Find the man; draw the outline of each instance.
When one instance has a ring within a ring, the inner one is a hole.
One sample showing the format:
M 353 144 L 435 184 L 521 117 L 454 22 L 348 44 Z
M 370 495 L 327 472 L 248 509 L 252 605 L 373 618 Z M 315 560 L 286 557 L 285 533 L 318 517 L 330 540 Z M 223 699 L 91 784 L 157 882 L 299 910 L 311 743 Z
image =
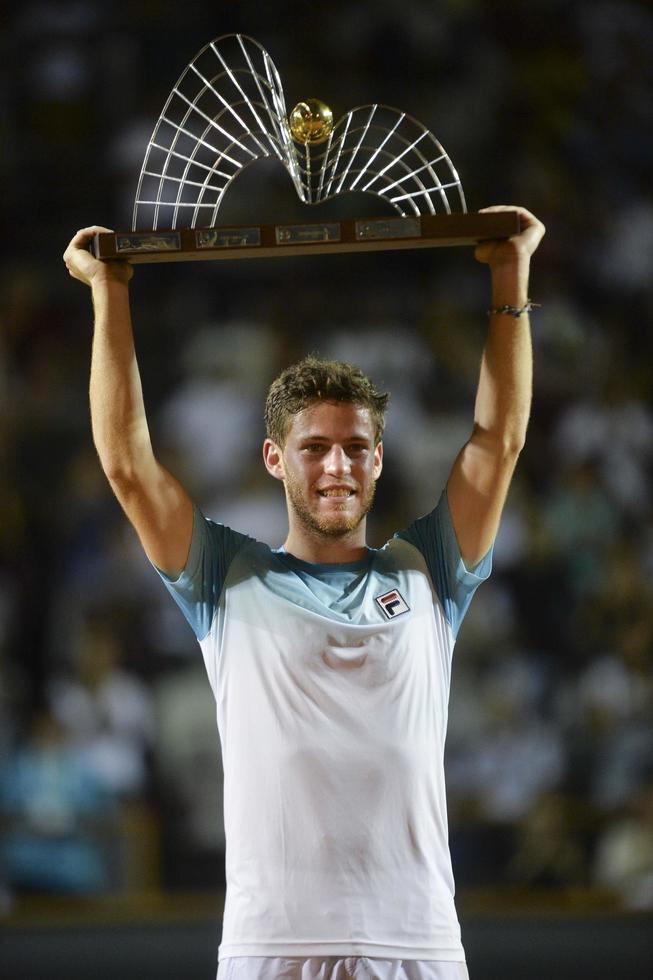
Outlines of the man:
M 309 358 L 286 370 L 271 386 L 266 405 L 265 466 L 284 486 L 290 527 L 283 547 L 276 550 L 204 518 L 175 478 L 158 463 L 151 446 L 133 343 L 128 298 L 129 265 L 97 262 L 85 248 L 98 227 L 79 230 L 63 256 L 71 274 L 92 287 L 95 319 L 90 391 L 93 435 L 104 471 L 143 545 L 199 639 L 216 702 L 224 765 L 227 893 L 218 974 L 220 980 L 322 980 L 345 977 L 403 980 L 450 980 L 468 977 L 453 898 L 454 886 L 448 849 L 443 757 L 452 651 L 458 627 L 476 587 L 489 574 L 492 548 L 512 474 L 524 442 L 530 408 L 532 363 L 527 292 L 530 258 L 545 231 L 541 222 L 519 207 L 521 230 L 513 239 L 480 244 L 475 258 L 491 267 L 492 309 L 480 374 L 472 435 L 457 457 L 438 506 L 378 550 L 366 548 L 366 517 L 382 467 L 384 395 L 351 366 Z

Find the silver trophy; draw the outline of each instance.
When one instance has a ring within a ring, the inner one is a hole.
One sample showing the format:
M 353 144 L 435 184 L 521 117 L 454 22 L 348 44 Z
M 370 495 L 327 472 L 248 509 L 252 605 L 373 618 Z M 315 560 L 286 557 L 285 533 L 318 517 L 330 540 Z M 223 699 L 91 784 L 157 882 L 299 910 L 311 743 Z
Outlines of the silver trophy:
M 379 104 L 356 106 L 334 123 L 331 109 L 318 99 L 305 99 L 287 113 L 280 75 L 266 50 L 255 39 L 232 33 L 210 42 L 197 54 L 178 79 L 155 126 L 146 151 L 136 193 L 131 231 L 96 235 L 94 251 L 99 258 L 141 262 L 248 257 L 474 244 L 483 239 L 508 237 L 519 230 L 517 212 L 467 214 L 462 184 L 450 158 L 434 135 L 417 120 L 396 108 Z M 310 206 L 349 192 L 363 192 L 386 201 L 396 215 L 296 223 L 219 226 L 218 214 L 228 189 L 245 169 L 267 157 L 276 157 L 286 170 L 301 202 Z

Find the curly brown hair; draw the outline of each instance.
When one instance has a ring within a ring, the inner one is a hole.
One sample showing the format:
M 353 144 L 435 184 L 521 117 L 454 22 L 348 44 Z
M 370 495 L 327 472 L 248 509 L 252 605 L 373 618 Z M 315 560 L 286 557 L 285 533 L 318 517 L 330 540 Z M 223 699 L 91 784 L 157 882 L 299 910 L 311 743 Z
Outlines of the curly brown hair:
M 358 368 L 348 363 L 322 359 L 312 354 L 285 369 L 271 384 L 266 400 L 264 416 L 268 437 L 283 449 L 294 416 L 315 401 L 326 401 L 352 403 L 368 409 L 375 428 L 375 445 L 381 440 L 385 422 L 385 415 L 389 394 L 379 392 L 372 381 Z

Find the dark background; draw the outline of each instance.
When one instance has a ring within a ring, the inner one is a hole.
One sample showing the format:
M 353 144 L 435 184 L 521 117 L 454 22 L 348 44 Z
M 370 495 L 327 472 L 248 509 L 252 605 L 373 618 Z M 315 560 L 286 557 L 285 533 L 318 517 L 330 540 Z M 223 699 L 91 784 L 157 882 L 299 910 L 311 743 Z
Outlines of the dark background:
M 40 975 L 23 950 L 48 958 L 53 935 L 65 944 L 106 923 L 144 922 L 153 963 L 172 916 L 182 944 L 219 917 L 223 869 L 219 751 L 210 693 L 194 638 L 149 567 L 101 475 L 90 436 L 87 395 L 92 314 L 86 289 L 69 278 L 60 257 L 75 229 L 94 223 L 128 229 L 138 174 L 152 128 L 176 77 L 210 39 L 239 30 L 265 46 L 281 73 L 288 108 L 304 97 L 324 98 L 337 118 L 354 105 L 385 101 L 420 119 L 444 143 L 461 177 L 470 211 L 494 203 L 521 203 L 542 218 L 548 231 L 532 265 L 531 295 L 542 307 L 533 317 L 536 370 L 532 421 L 496 549 L 494 574 L 474 600 L 456 649 L 448 748 L 451 845 L 473 979 L 535 970 L 527 957 L 562 976 L 561 950 L 611 963 L 620 936 L 644 935 L 653 901 L 653 646 L 651 474 L 653 427 L 651 400 L 653 13 L 649 3 L 457 0 L 255 4 L 40 2 L 6 5 L 3 16 L 0 157 L 4 219 L 0 306 L 0 797 L 4 837 L 0 875 L 1 908 L 15 976 Z M 261 407 L 267 385 L 286 363 L 310 350 L 354 360 L 392 392 L 384 473 L 370 530 L 375 545 L 435 503 L 455 455 L 469 433 L 489 295 L 487 271 L 464 249 L 138 267 L 132 289 L 136 338 L 155 448 L 209 515 L 279 545 L 285 532 L 282 499 L 260 464 Z M 281 166 L 267 161 L 238 178 L 225 205 L 225 220 L 282 220 L 298 210 L 292 186 Z M 643 940 L 624 941 L 622 977 L 643 975 L 651 958 Z

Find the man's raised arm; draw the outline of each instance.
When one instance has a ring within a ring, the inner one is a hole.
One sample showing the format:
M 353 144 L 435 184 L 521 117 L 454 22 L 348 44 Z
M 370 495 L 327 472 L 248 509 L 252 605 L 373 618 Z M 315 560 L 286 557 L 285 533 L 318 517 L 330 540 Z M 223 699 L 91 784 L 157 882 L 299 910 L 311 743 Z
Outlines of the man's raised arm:
M 133 338 L 129 301 L 129 282 L 133 271 L 127 263 L 97 261 L 86 248 L 95 233 L 110 230 L 97 225 L 77 231 L 64 254 L 64 260 L 71 275 L 91 287 L 95 317 L 90 380 L 90 400 L 93 438 L 104 471 L 117 498 L 134 527 L 149 558 L 159 568 L 174 578 L 184 567 L 190 548 L 193 518 L 193 503 L 179 482 L 158 463 L 152 450 Z
M 487 339 L 483 355 L 477 392 L 472 436 L 456 459 L 447 484 L 447 494 L 452 521 L 463 559 L 468 568 L 476 564 L 489 550 L 498 530 L 501 515 L 517 460 L 525 441 L 532 396 L 532 352 L 529 317 L 527 311 L 518 316 L 508 312 L 491 312 Z M 506 306 L 520 311 L 527 303 L 530 260 L 544 233 L 544 227 L 534 215 L 520 207 L 495 206 L 484 211 L 515 210 L 520 214 L 521 232 L 506 241 L 487 241 L 476 248 L 476 259 L 490 266 L 492 281 L 492 310 L 497 311 Z

